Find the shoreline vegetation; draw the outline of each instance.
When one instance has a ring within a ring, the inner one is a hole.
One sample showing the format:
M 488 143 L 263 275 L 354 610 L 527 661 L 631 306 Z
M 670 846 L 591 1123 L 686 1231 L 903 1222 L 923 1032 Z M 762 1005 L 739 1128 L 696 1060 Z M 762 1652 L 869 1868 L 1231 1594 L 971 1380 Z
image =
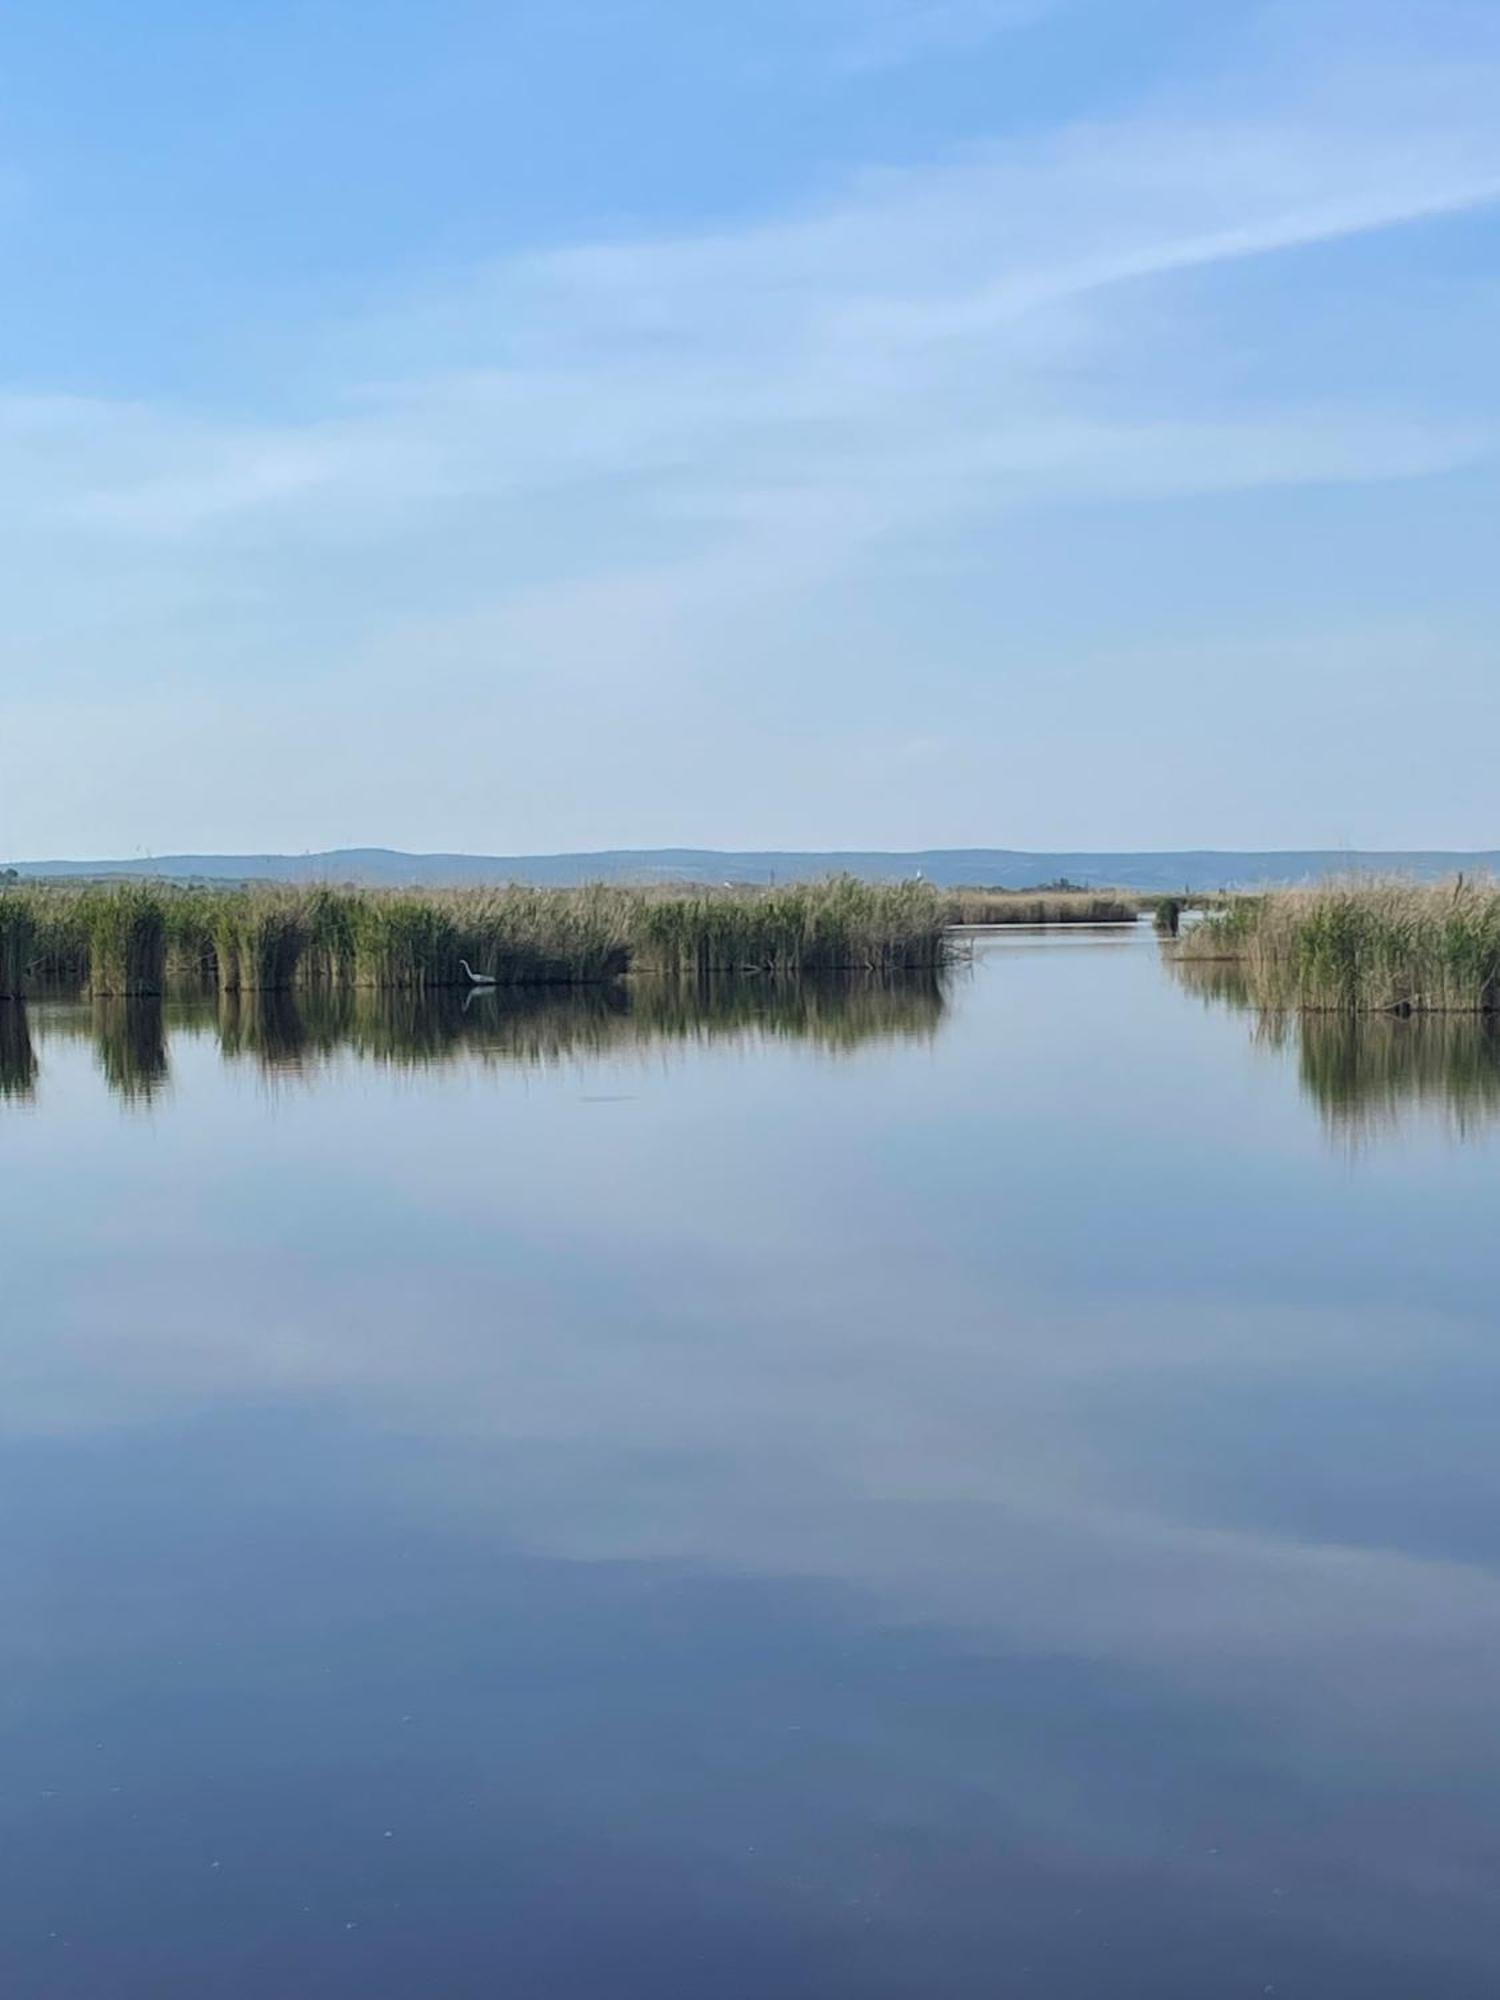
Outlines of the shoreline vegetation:
M 1267 1011 L 1407 1015 L 1437 1013 L 1491 1014 L 1500 1011 L 1500 884 L 1489 878 L 1470 880 L 1460 876 L 1445 884 L 1359 879 L 1237 897 L 1182 935 L 1173 960 L 1185 970 L 1216 965 L 1247 1002 Z
M 1143 904 L 1140 898 L 1112 891 L 1093 891 L 1061 886 L 1030 890 L 960 888 L 942 892 L 950 911 L 950 922 L 961 927 L 988 927 L 1000 925 L 1134 924 Z
M 0 1000 L 51 991 L 87 991 L 98 997 L 140 997 L 177 991 L 284 992 L 343 987 L 431 992 L 470 984 L 463 962 L 498 986 L 597 985 L 634 972 L 703 979 L 720 975 L 854 972 L 885 976 L 940 967 L 955 955 L 953 929 L 1001 926 L 1135 923 L 1142 899 L 1062 884 L 1036 890 L 942 889 L 920 880 L 878 885 L 843 876 L 786 886 L 506 888 L 417 890 L 253 885 L 180 885 L 165 881 L 10 883 L 0 888 Z
M 384 890 L 258 886 L 218 889 L 139 881 L 116 886 L 14 884 L 0 891 L 0 999 L 51 991 L 87 991 L 98 997 L 142 997 L 181 989 L 252 993 L 338 988 L 430 991 L 469 985 L 463 961 L 501 987 L 606 984 L 631 971 L 701 979 L 722 974 L 897 973 L 938 968 L 952 955 L 948 899 L 923 882 L 871 886 L 848 877 L 779 889 L 633 890 L 602 885 L 582 889 Z

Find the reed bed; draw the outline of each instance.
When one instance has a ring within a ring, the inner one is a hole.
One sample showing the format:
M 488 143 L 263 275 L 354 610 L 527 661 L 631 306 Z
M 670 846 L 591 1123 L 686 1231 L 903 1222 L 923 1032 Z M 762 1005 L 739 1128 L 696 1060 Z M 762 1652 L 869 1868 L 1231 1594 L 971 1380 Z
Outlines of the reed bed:
M 21 999 L 27 990 L 30 968 L 36 954 L 36 918 L 31 899 L 22 893 L 6 889 L 0 892 L 0 1001 Z
M 1015 891 L 995 889 L 960 889 L 946 893 L 951 923 L 967 926 L 1122 923 L 1135 922 L 1140 906 L 1136 899 L 1114 892 L 1061 891 Z
M 1459 880 L 1441 885 L 1360 879 L 1237 899 L 1186 935 L 1177 949 L 1183 962 L 1223 959 L 1240 965 L 1251 1002 L 1266 1009 L 1356 1013 L 1491 1013 L 1500 1008 L 1500 885 Z
M 147 885 L 131 885 L 121 888 L 102 889 L 85 894 L 79 902 L 79 915 L 87 936 L 89 990 L 99 997 L 134 997 L 161 994 L 165 989 L 167 953 L 167 918 L 162 898 Z
M 940 966 L 949 957 L 947 902 L 924 882 L 872 885 L 847 877 L 783 888 L 634 897 L 629 917 L 632 967 L 672 976 L 702 979 L 720 973 L 750 972 L 768 974 L 856 972 L 882 975 Z
M 138 996 L 167 990 L 260 993 L 360 987 L 414 993 L 469 985 L 471 972 L 500 986 L 608 984 L 630 970 L 701 979 L 727 973 L 799 974 L 850 971 L 883 975 L 942 965 L 948 955 L 948 906 L 935 890 L 921 883 L 880 886 L 839 878 L 781 889 L 641 890 L 602 885 L 562 891 L 515 886 L 473 891 L 388 891 L 327 888 L 192 888 L 152 882 L 111 885 L 22 885 L 0 892 L 0 991 L 90 990 L 101 996 Z
M 353 980 L 358 951 L 357 904 L 349 895 L 322 886 L 308 892 L 302 899 L 305 938 L 299 966 L 303 984 L 314 987 L 329 988 L 350 984 Z
M 168 974 L 171 896 L 147 884 L 114 886 L 21 884 L 0 892 L 0 940 L 10 938 L 15 956 L 25 963 L 7 965 L 4 983 L 29 995 L 46 990 L 92 990 L 116 996 L 162 993 Z
M 398 990 L 428 990 L 469 984 L 469 970 L 502 986 L 596 984 L 618 978 L 630 966 L 636 899 L 599 886 L 572 891 L 514 887 L 506 889 L 359 896 L 348 907 L 352 940 L 352 982 L 357 985 Z

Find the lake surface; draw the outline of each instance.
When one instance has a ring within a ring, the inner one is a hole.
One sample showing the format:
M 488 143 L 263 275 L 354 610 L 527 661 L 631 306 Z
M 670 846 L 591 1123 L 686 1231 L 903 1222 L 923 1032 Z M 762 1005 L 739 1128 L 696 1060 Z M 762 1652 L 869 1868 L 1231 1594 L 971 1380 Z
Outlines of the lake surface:
M 987 938 L 944 988 L 718 992 L 704 1011 L 666 994 L 249 1008 L 0 1008 L 0 1718 L 0 1990 L 21 2000 L 823 2000 L 1299 1996 L 1328 2000 L 1491 2000 L 1500 1987 L 1500 1336 L 1496 1311 L 1500 1053 L 1476 1024 L 1257 1025 L 1211 972 L 1185 987 L 1144 931 Z

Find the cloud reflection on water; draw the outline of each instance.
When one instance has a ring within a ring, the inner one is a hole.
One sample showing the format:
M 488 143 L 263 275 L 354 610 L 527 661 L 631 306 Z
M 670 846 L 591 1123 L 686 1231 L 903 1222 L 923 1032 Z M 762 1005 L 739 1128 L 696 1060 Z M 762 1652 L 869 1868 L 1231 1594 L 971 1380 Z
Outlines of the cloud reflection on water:
M 775 1833 L 825 1907 L 894 1848 L 891 1895 L 944 1935 L 994 1936 L 996 1883 L 1065 1932 L 1077 1882 L 1110 1937 L 1210 1902 L 1217 1939 L 1263 1936 L 1272 1887 L 1313 1888 L 1275 1919 L 1302 1972 L 1445 1940 L 1478 1979 L 1495 1971 L 1479 1820 L 1498 1786 L 1491 1663 L 1500 1651 L 1500 1565 L 1488 1430 L 1458 1420 L 1496 1399 L 1488 1267 L 1471 1224 L 1488 1197 L 1458 1150 L 1412 1191 L 1344 1172 L 1234 1024 L 1184 1008 L 1147 947 L 998 948 L 937 1018 L 925 1003 L 856 1042 L 857 1063 L 755 1014 L 686 1021 L 643 1043 L 617 1009 L 453 1010 L 419 1034 L 372 1012 L 313 1036 L 200 1009 L 170 1027 L 176 1089 L 142 1122 L 113 1115 L 92 1065 L 93 1017 L 48 1048 L 41 1117 L 15 1122 L 25 1167 L 8 1281 L 17 1306 L 0 1349 L 0 1427 L 43 1527 L 76 1512 L 81 1548 L 102 1535 L 100 1493 L 118 1496 L 145 1541 L 111 1548 L 133 1585 L 71 1604 L 79 1657 L 174 1657 L 262 1693 L 344 1634 L 439 1686 L 466 1759 L 539 1706 L 591 1761 L 555 1744 L 524 1782 L 552 1832 L 661 1842 L 661 1870 L 682 1875 L 675 1839 L 742 1867 L 706 1768 Z M 206 1653 L 190 1618 L 220 1584 L 182 1579 L 227 1548 L 263 1565 L 238 1645 Z M 628 1704 L 670 1653 L 659 1733 Z M 340 1556 L 310 1609 L 302 1544 Z M 642 1833 L 626 1794 L 677 1800 Z M 821 1873 L 804 1826 L 835 1839 L 839 1869 Z M 780 1923 L 801 1905 L 780 1877 L 764 1892 Z M 244 1088 L 264 1074 L 317 1078 L 316 1090 Z M 19 1625 L 5 1644 L 18 1671 L 37 1633 Z M 1255 1073 L 1239 1119 L 1224 1111 L 1244 1068 Z M 1094 1959 L 1059 1994 L 1100 1991 Z M 293 1706 L 323 1712 L 311 1678 Z

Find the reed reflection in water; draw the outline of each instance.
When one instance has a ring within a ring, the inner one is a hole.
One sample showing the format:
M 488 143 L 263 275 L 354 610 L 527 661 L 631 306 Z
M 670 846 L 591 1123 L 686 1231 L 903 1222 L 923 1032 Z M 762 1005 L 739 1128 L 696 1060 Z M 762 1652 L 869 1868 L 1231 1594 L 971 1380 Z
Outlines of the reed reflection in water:
M 34 1096 L 37 1064 L 25 1002 L 18 999 L 0 999 L 0 1100 L 27 1101 Z
M 1183 987 L 1210 1003 L 1250 1012 L 1256 1042 L 1277 1052 L 1295 1047 L 1300 1085 L 1329 1127 L 1339 1137 L 1357 1142 L 1396 1131 L 1407 1117 L 1437 1114 L 1457 1137 L 1470 1138 L 1500 1118 L 1500 1016 L 1471 1014 L 1352 1014 L 1329 1012 L 1266 1012 L 1257 1007 L 1242 968 L 1234 962 L 1168 959 Z
M 340 988 L 151 999 L 124 999 L 42 1009 L 40 1036 L 90 1037 L 111 1090 L 128 1103 L 148 1104 L 169 1080 L 169 1041 L 178 1034 L 214 1034 L 226 1060 L 252 1063 L 277 1080 L 314 1079 L 323 1066 L 348 1057 L 414 1069 L 465 1059 L 485 1065 L 545 1065 L 667 1045 L 756 1038 L 804 1042 L 832 1056 L 878 1041 L 934 1036 L 944 1016 L 944 974 L 916 973 L 887 978 L 859 975 L 683 981 L 642 977 L 611 986 L 418 992 Z M 0 1095 L 29 1095 L 37 1074 L 23 1007 L 12 1004 L 8 1039 L 0 1049 Z
M 92 1030 L 98 1063 L 111 1089 L 125 1101 L 148 1104 L 168 1082 L 169 1068 L 165 1009 L 159 997 L 136 998 L 98 998 L 91 1003 Z

